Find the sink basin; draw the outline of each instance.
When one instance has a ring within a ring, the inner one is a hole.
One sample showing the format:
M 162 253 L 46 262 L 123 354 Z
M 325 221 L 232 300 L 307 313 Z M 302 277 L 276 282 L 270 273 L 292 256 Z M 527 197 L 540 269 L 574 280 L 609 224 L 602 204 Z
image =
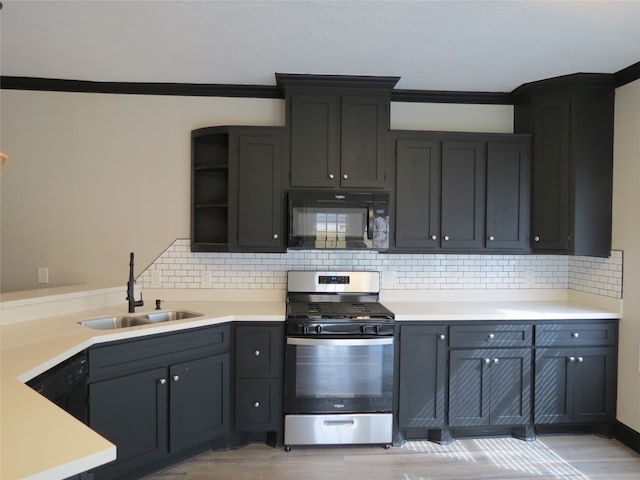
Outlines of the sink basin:
M 155 323 L 171 321 L 187 319 L 196 317 L 204 315 L 200 313 L 188 311 L 160 311 L 157 312 L 141 315 L 140 318 L 145 320 L 149 323 Z
M 113 316 L 109 317 L 99 318 L 81 321 L 78 322 L 79 324 L 89 328 L 103 330 L 116 329 L 149 324 L 149 320 L 140 317 L 132 316 Z

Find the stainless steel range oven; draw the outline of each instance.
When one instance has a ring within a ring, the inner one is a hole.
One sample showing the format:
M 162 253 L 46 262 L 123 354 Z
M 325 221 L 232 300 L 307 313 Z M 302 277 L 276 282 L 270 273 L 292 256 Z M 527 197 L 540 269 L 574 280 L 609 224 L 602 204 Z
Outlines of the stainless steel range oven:
M 292 271 L 288 273 L 287 300 L 285 378 L 285 443 L 287 450 L 293 445 L 343 444 L 391 444 L 394 340 L 394 315 L 379 300 L 380 272 L 326 272 Z

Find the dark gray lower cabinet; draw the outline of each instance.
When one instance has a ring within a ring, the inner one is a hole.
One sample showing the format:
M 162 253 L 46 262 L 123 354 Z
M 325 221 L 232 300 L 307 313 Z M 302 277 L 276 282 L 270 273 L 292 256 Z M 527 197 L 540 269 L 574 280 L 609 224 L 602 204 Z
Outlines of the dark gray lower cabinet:
M 451 350 L 450 355 L 449 396 L 449 427 L 490 426 L 502 425 L 509 426 L 526 425 L 531 423 L 531 349 L 477 349 L 475 350 Z
M 447 327 L 443 325 L 401 325 L 400 330 L 400 358 L 398 424 L 400 429 L 436 429 L 445 427 L 445 390 L 447 339 Z
M 616 364 L 615 351 L 614 347 L 577 347 L 573 348 L 541 348 L 536 351 L 535 398 L 534 420 L 536 424 L 572 424 L 609 422 L 614 421 Z
M 446 444 L 461 435 L 509 434 L 525 440 L 533 440 L 538 432 L 568 432 L 588 430 L 611 436 L 615 417 L 618 327 L 615 320 L 526 322 L 477 321 L 444 323 L 434 322 L 399 322 L 397 443 L 408 439 L 427 439 Z
M 272 323 L 243 322 L 235 327 L 235 341 L 234 346 L 235 374 L 234 431 L 261 434 L 269 443 L 282 444 L 283 412 L 284 337 L 284 327 L 282 322 Z
M 184 333 L 154 336 L 135 341 L 116 342 L 89 350 L 89 426 L 117 446 L 117 460 L 95 470 L 95 479 L 126 478 L 137 478 L 173 462 L 182 455 L 199 449 L 204 451 L 211 442 L 229 430 L 229 394 L 230 381 L 229 326 L 198 329 Z

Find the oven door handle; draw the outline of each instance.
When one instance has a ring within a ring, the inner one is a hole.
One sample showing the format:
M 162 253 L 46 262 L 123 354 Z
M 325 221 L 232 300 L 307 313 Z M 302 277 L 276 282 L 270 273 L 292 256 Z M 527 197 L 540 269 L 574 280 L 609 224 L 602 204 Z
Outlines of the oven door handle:
M 329 339 L 317 338 L 309 338 L 287 337 L 287 345 L 323 346 L 367 346 L 392 345 L 394 341 L 393 337 L 375 338 L 349 338 L 341 339 L 333 338 Z

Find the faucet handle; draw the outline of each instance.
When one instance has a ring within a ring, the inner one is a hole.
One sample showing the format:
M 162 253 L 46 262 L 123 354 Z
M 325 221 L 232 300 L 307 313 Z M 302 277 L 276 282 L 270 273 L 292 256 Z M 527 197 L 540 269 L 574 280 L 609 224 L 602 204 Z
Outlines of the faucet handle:
M 157 310 L 161 310 L 161 305 L 164 301 L 160 299 L 156 299 L 155 302 L 155 309 Z

